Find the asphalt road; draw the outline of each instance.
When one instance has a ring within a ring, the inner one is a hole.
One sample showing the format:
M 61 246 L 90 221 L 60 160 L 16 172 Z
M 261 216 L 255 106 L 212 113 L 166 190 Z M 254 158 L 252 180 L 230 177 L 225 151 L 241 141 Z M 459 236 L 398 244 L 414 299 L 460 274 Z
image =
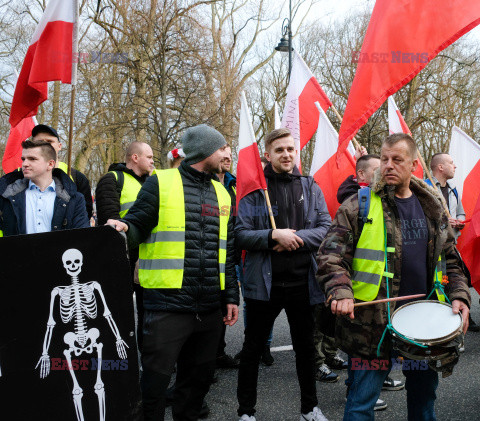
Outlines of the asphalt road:
M 465 350 L 454 370 L 453 375 L 445 379 L 441 379 L 437 393 L 436 412 L 438 421 L 471 421 L 480 420 L 480 333 L 468 333 L 465 339 Z M 271 367 L 260 366 L 257 411 L 256 415 L 257 421 L 282 421 L 299 420 L 300 408 L 300 395 L 296 375 L 294 354 L 292 350 L 273 351 L 275 362 Z M 238 421 L 236 396 L 237 370 L 217 370 L 219 381 L 213 385 L 206 399 L 211 411 L 208 421 Z M 343 416 L 346 388 L 344 384 L 346 377 L 346 371 L 339 371 L 339 382 L 331 384 L 317 382 L 317 393 L 321 410 L 330 421 L 341 420 Z M 388 403 L 388 409 L 376 413 L 376 419 L 383 421 L 407 420 L 406 403 L 406 391 L 402 390 L 393 392 L 383 391 L 380 397 Z M 287 320 L 283 311 L 275 322 L 272 348 L 289 346 L 291 342 Z M 233 328 L 227 328 L 227 353 L 234 355 L 241 349 L 243 340 L 243 321 L 241 312 L 239 321 Z M 479 295 L 472 289 L 472 318 L 480 324 Z M 399 380 L 405 379 L 400 371 L 393 371 L 392 377 Z M 167 420 L 171 420 L 169 409 Z

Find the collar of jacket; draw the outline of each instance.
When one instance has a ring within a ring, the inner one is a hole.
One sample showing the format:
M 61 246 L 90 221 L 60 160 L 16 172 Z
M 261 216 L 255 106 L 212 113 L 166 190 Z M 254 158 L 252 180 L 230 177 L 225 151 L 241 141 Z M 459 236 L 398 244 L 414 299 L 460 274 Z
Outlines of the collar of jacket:
M 224 187 L 228 190 L 236 185 L 236 177 L 231 174 L 231 173 L 227 171 L 225 174 L 224 179 Z
M 108 171 L 121 171 L 128 174 L 132 176 L 142 184 L 145 182 L 146 178 L 148 178 L 150 174 L 145 174 L 141 176 L 139 176 L 131 169 L 126 166 L 126 163 L 114 163 L 109 166 Z
M 420 201 L 423 210 L 427 217 L 435 220 L 440 221 L 444 215 L 444 211 L 442 203 L 442 197 L 440 192 L 435 188 L 430 186 L 422 180 L 412 175 L 410 183 L 410 188 Z M 381 176 L 379 168 L 374 174 L 374 177 L 370 186 L 374 192 L 383 198 L 387 198 L 391 204 L 394 204 L 395 187 L 386 185 L 385 181 Z
M 271 179 L 273 179 L 286 182 L 290 182 L 295 178 L 303 177 L 302 176 L 298 169 L 296 165 L 294 167 L 292 173 L 282 172 L 284 173 L 278 173 L 274 171 L 272 166 L 270 162 L 265 166 L 264 173 L 265 177 Z
M 219 181 L 218 177 L 214 174 L 210 173 L 201 172 L 195 169 L 188 164 L 187 165 L 183 160 L 178 169 L 182 175 L 195 182 L 202 183 L 208 183 L 212 180 Z
M 28 179 L 22 177 L 22 178 L 16 180 L 12 183 L 8 185 L 4 192 L 3 191 L 2 197 L 6 198 L 13 197 L 27 189 L 29 183 Z M 61 179 L 55 176 L 52 178 L 55 182 L 55 188 L 56 196 L 65 201 L 65 202 L 69 202 L 71 196 L 67 190 L 64 187 Z

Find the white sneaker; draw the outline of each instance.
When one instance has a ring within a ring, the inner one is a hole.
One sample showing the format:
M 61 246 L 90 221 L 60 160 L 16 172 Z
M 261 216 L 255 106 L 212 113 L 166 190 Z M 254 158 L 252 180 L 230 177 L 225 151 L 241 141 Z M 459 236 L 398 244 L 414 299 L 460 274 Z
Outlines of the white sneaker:
M 322 412 L 318 407 L 314 407 L 312 412 L 310 412 L 307 414 L 301 414 L 301 416 L 300 421 L 328 421 L 328 419 L 324 416 Z
M 239 420 L 240 421 L 256 421 L 256 418 L 254 416 L 250 416 L 246 414 L 243 414 Z

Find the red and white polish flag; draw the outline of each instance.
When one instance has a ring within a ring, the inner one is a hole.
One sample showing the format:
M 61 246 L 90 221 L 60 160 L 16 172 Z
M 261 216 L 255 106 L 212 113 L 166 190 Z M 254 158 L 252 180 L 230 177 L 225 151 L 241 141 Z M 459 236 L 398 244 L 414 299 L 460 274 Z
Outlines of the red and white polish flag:
M 389 130 L 389 134 L 400 133 L 405 133 L 411 135 L 411 132 L 404 119 L 394 100 L 393 95 L 388 97 L 388 114 Z M 419 161 L 417 168 L 413 174 L 418 178 L 423 179 L 423 168 Z
M 48 98 L 48 81 L 55 81 L 59 80 L 64 83 L 74 84 L 76 80 L 76 68 L 77 46 L 77 36 L 78 6 L 76 0 L 50 0 L 34 33 L 20 72 L 13 98 L 9 122 L 13 128 L 22 121 L 22 119 L 36 115 L 38 110 L 38 106 Z
M 449 153 L 457 167 L 452 182 L 456 187 L 460 198 L 461 197 L 463 206 L 466 214 L 466 219 L 471 218 L 480 193 L 480 145 L 458 127 L 454 126 L 452 130 L 451 140 L 449 149 Z
M 259 189 L 266 190 L 267 187 L 259 152 L 255 137 L 250 111 L 248 107 L 244 91 L 241 91 L 241 104 L 238 149 L 239 147 L 237 169 L 236 192 L 236 200 L 237 210 L 240 201 L 243 197 L 254 191 Z
M 21 167 L 22 163 L 21 158 L 22 150 L 21 143 L 30 137 L 32 133 L 32 130 L 37 124 L 35 117 L 28 117 L 21 120 L 15 127 L 11 127 L 7 141 L 2 161 L 2 167 L 5 174 L 13 171 Z
M 282 119 L 282 127 L 288 128 L 291 131 L 295 141 L 295 146 L 298 151 L 296 163 L 300 170 L 300 152 L 312 137 L 317 129 L 319 116 L 319 112 L 314 102 L 319 102 L 322 109 L 326 111 L 332 104 L 314 76 L 304 61 L 298 53 L 294 52 L 292 67 L 285 106 Z
M 476 290 L 480 291 L 480 201 L 480 145 L 459 128 L 454 125 L 451 138 L 449 153 L 457 167 L 455 173 L 452 184 L 456 186 L 459 197 L 461 197 L 467 220 L 471 220 L 466 225 L 458 239 L 457 247 L 461 254 L 463 260 L 470 271 L 472 283 Z
M 342 182 L 349 176 L 355 173 L 354 148 L 350 141 L 348 148 L 343 152 L 337 166 L 336 154 L 338 147 L 338 134 L 334 128 L 320 105 L 318 105 L 319 115 L 318 127 L 314 152 L 310 174 L 322 190 L 330 215 L 333 219 L 340 205 L 337 200 L 337 191 Z

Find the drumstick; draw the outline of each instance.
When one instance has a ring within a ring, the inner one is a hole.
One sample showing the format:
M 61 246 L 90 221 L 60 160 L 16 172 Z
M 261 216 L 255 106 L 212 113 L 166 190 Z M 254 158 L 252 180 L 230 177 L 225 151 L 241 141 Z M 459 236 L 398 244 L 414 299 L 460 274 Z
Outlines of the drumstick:
M 401 296 L 387 299 L 383 299 L 365 302 L 362 302 L 354 304 L 354 307 L 364 306 L 377 304 L 378 303 L 382 303 L 399 301 L 417 298 L 421 298 L 426 296 L 426 294 L 414 294 L 416 295 Z

